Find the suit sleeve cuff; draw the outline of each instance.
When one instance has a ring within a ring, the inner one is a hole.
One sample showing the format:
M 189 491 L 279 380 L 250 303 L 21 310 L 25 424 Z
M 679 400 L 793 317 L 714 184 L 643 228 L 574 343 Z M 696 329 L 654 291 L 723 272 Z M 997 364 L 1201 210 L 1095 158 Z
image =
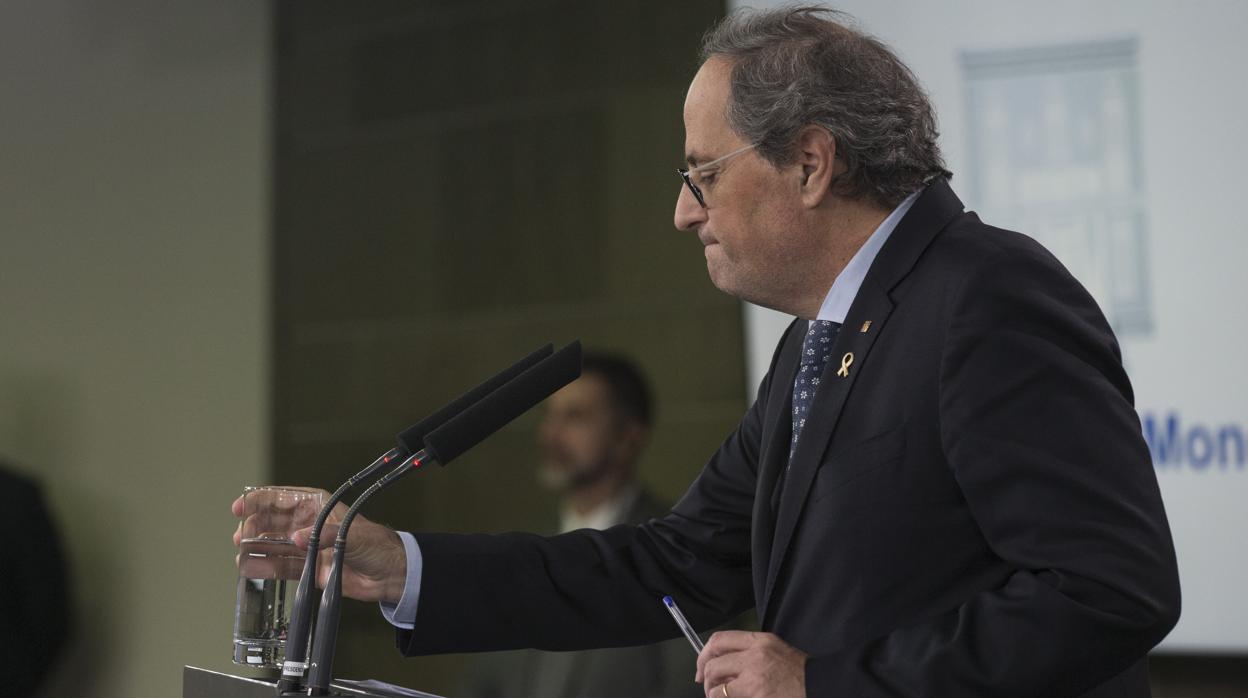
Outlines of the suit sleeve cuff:
M 397 604 L 381 602 L 380 609 L 386 620 L 397 628 L 408 630 L 412 630 L 418 606 L 423 566 L 423 559 L 418 543 L 410 533 L 400 531 L 398 534 L 404 545 L 407 560 L 406 579 L 404 590 Z

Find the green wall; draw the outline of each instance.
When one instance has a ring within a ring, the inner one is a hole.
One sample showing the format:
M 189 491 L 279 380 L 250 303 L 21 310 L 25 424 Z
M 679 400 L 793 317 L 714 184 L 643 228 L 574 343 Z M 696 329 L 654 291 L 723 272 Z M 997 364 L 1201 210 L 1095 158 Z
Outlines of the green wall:
M 228 669 L 235 575 L 228 503 L 242 487 L 266 476 L 268 424 L 268 174 L 270 9 L 252 0 L 197 3 L 14 0 L 0 3 L 0 452 L 41 480 L 68 549 L 80 624 L 58 680 L 56 695 L 165 698 L 180 695 L 183 664 Z

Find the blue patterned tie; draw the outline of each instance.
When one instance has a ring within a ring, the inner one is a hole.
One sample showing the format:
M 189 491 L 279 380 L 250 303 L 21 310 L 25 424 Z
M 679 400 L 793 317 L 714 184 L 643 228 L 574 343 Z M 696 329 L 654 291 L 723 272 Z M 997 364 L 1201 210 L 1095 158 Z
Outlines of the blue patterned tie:
M 833 344 L 841 324 L 826 320 L 815 320 L 810 322 L 809 329 L 804 339 L 800 361 L 800 367 L 793 384 L 792 408 L 792 420 L 790 460 L 795 452 L 800 434 L 805 425 L 810 405 L 821 381 L 821 377 L 832 351 Z

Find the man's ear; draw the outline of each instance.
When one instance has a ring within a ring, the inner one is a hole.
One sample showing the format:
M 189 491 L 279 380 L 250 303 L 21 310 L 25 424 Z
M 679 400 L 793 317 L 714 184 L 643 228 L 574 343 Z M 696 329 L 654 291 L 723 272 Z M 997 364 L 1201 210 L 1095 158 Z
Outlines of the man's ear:
M 797 162 L 800 172 L 801 199 L 808 208 L 818 207 L 829 194 L 833 183 L 842 166 L 836 156 L 836 142 L 830 132 L 820 126 L 808 125 L 799 132 L 795 146 Z

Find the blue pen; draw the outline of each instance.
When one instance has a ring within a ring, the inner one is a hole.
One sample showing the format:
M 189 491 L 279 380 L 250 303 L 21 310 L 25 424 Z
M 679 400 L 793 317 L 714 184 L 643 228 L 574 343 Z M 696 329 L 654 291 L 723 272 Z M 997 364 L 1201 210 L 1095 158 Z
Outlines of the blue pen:
M 694 649 L 696 653 L 700 654 L 705 646 L 676 604 L 671 596 L 665 596 L 662 600 L 667 609 Z

